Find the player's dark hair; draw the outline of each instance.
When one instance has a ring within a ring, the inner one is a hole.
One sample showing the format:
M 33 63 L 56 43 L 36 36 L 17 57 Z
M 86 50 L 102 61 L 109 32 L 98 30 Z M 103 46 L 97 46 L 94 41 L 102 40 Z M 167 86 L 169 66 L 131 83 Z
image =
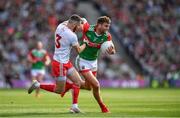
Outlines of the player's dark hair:
M 71 23 L 76 23 L 74 22 L 78 23 L 82 23 L 80 22 L 82 21 L 80 16 L 76 14 L 74 14 L 69 18 L 68 22 Z
M 97 24 L 101 24 L 106 23 L 110 24 L 111 22 L 110 18 L 107 16 L 102 16 L 97 19 Z

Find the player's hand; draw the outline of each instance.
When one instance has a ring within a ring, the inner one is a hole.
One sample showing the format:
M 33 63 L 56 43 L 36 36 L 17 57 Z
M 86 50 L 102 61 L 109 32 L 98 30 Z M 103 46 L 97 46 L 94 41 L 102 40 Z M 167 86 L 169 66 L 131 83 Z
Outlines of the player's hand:
M 45 64 L 47 67 L 50 63 L 47 61 L 45 61 L 44 65 Z
M 84 43 L 89 46 L 92 47 L 93 46 L 91 42 L 87 39 L 83 39 L 83 43 Z
M 46 56 L 43 61 L 45 62 L 43 63 L 47 66 L 50 65 L 51 61 L 50 57 L 48 56 Z
M 106 51 L 107 53 L 111 55 L 111 54 L 115 54 L 115 50 L 113 46 L 110 46 Z
M 84 42 L 87 46 L 89 42 L 87 39 L 83 39 L 83 44 Z

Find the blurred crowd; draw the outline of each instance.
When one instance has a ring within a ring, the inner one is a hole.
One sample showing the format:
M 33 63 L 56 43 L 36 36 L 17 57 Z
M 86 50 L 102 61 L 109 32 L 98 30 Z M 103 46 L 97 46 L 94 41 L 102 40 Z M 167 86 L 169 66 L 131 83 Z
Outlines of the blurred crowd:
M 113 28 L 118 35 L 119 35 L 119 39 L 128 50 L 135 58 L 141 65 L 146 74 L 147 74 L 154 79 L 156 79 L 159 81 L 174 79 L 180 79 L 180 0 L 112 0 L 97 0 L 99 1 L 94 0 L 94 3 L 96 3 L 96 7 L 104 13 L 108 15 L 112 18 Z
M 71 15 L 76 12 L 76 1 L 70 0 L 64 1 L 66 0 L 8 0 L 0 0 L 0 57 L 0 80 L 4 80 L 6 82 L 12 87 L 13 87 L 11 79 L 30 79 L 30 65 L 27 61 L 27 55 L 30 50 L 35 47 L 38 40 L 42 41 L 44 45 L 44 48 L 48 50 L 50 56 L 54 50 L 54 31 L 58 23 L 63 21 Z

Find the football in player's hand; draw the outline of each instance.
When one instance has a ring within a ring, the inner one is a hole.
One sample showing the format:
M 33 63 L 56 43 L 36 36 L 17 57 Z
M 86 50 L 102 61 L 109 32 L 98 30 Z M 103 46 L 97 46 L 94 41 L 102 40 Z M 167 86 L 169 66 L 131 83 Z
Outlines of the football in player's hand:
M 113 41 L 105 41 L 101 46 L 101 52 L 104 54 L 109 54 L 109 51 L 110 53 L 112 49 L 113 51 L 114 46 L 112 42 Z

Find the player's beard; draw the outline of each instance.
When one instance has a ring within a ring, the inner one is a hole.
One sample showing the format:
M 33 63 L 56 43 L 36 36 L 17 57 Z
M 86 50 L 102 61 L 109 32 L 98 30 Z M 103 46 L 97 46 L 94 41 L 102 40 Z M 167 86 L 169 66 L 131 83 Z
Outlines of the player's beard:
M 104 34 L 106 31 L 107 30 L 101 29 L 101 34 Z

